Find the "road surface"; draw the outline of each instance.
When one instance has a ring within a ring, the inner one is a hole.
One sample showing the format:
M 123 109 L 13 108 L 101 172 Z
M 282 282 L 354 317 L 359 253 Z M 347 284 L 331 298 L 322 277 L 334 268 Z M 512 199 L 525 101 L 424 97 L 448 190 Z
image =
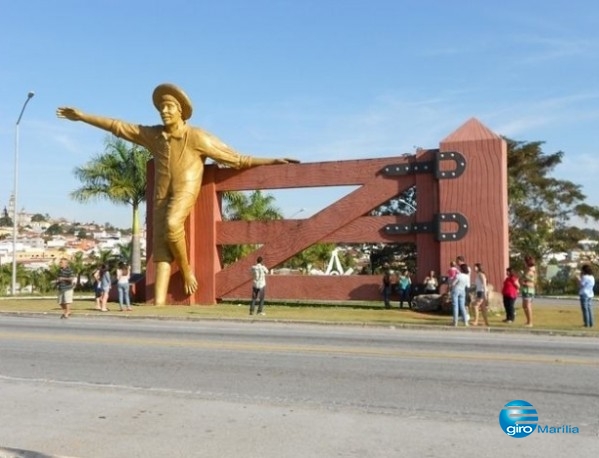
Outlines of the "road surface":
M 599 339 L 501 333 L 490 334 L 474 330 L 424 330 L 268 323 L 193 322 L 75 318 L 60 321 L 54 317 L 0 317 L 0 384 L 2 404 L 0 415 L 0 456 L 137 457 L 395 457 L 596 456 L 599 449 Z M 534 433 L 522 440 L 506 436 L 497 419 L 506 402 L 524 399 L 536 407 L 541 425 L 576 427 L 580 433 Z M 27 450 L 46 455 L 26 455 Z

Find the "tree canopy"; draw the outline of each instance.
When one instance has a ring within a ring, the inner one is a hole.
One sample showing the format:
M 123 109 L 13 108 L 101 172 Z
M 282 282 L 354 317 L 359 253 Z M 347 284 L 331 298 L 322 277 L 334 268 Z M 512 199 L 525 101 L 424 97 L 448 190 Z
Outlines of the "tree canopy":
M 582 191 L 581 186 L 567 180 L 558 179 L 553 176 L 555 169 L 562 161 L 564 155 L 563 151 L 547 154 L 542 149 L 544 142 L 531 142 L 517 141 L 506 138 L 508 154 L 508 191 L 510 252 L 513 257 L 517 258 L 524 254 L 529 254 L 538 259 L 550 252 L 559 252 L 574 248 L 579 240 L 584 237 L 584 231 L 572 224 L 572 219 L 576 217 L 584 221 L 599 221 L 599 208 L 585 203 L 587 197 Z
M 47 217 L 39 213 L 37 213 L 33 215 L 31 219 L 32 222 L 43 222 L 47 221 Z
M 223 197 L 225 204 L 223 214 L 224 220 L 237 221 L 247 221 L 258 220 L 265 221 L 282 219 L 282 215 L 280 209 L 274 205 L 275 197 L 270 194 L 264 194 L 260 189 L 249 193 L 235 192 L 226 192 Z M 259 247 L 255 245 L 228 245 L 223 247 L 222 252 L 223 263 L 226 265 L 230 264 L 247 255 Z
M 71 193 L 71 197 L 80 202 L 86 202 L 96 199 L 107 199 L 114 203 L 122 205 L 130 205 L 132 209 L 132 257 L 131 261 L 132 273 L 141 273 L 141 255 L 140 242 L 141 230 L 139 214 L 141 203 L 145 201 L 146 188 L 147 184 L 146 173 L 147 162 L 151 157 L 150 152 L 146 149 L 110 135 L 105 142 L 105 153 L 97 155 L 84 166 L 75 168 L 74 175 L 82 182 L 82 186 Z

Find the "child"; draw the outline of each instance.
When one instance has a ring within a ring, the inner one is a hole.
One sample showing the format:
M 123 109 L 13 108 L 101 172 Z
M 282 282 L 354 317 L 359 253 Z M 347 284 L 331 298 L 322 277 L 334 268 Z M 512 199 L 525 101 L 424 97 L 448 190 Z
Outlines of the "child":
M 447 282 L 450 287 L 454 279 L 455 279 L 459 272 L 459 270 L 455 261 L 451 261 L 450 263 L 450 267 L 447 273 Z

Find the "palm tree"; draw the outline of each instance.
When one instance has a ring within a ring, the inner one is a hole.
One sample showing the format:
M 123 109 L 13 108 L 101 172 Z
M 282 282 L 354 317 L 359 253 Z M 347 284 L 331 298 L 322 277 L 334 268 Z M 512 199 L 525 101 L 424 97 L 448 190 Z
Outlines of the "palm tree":
M 270 194 L 263 194 L 259 189 L 248 194 L 239 192 L 234 192 L 224 193 L 224 197 L 225 205 L 223 215 L 223 219 L 232 221 L 234 220 L 238 221 L 242 220 L 247 221 L 258 220 L 265 221 L 282 219 L 281 211 L 274 205 L 275 197 Z M 254 245 L 229 245 L 222 248 L 223 264 L 229 264 L 245 256 L 255 250 L 258 247 Z
M 11 284 L 12 276 L 12 268 L 10 264 L 6 263 L 6 264 L 0 266 L 0 295 L 6 295 Z
M 93 269 L 103 264 L 110 268 L 118 263 L 118 257 L 113 254 L 111 250 L 99 250 L 98 252 L 94 251 L 90 258 L 91 262 L 91 266 L 87 265 Z
M 19 286 L 19 290 L 21 293 L 28 284 L 29 286 L 30 280 L 30 271 L 27 271 L 22 263 L 17 263 L 16 278 L 16 280 Z
M 71 197 L 80 202 L 87 202 L 91 200 L 103 198 L 120 205 L 130 205 L 132 209 L 132 250 L 131 261 L 132 273 L 141 273 L 141 246 L 140 242 L 141 232 L 139 207 L 145 200 L 147 182 L 146 177 L 146 167 L 151 155 L 147 149 L 127 142 L 114 136 L 108 136 L 105 142 L 105 152 L 96 156 L 85 165 L 74 170 L 74 174 L 84 185 L 72 192 Z
M 81 287 L 81 277 L 87 268 L 86 263 L 84 258 L 84 254 L 82 251 L 78 251 L 70 258 L 69 265 L 73 273 L 76 277 L 76 283 L 75 288 L 80 289 Z
M 119 252 L 118 256 L 122 259 L 131 259 L 132 255 L 132 243 L 128 243 L 124 244 L 117 244 L 117 249 L 118 247 Z
M 226 204 L 224 216 L 226 220 L 243 220 L 247 221 L 258 220 L 273 220 L 282 219 L 281 210 L 274 205 L 275 197 L 270 194 L 264 194 L 259 189 L 248 194 L 240 193 L 232 193 L 225 195 Z

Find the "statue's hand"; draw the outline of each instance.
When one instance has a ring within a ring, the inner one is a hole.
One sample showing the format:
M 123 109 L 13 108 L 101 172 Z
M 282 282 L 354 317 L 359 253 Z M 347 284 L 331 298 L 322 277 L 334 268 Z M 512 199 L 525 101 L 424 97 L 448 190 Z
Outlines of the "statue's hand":
M 301 163 L 300 162 L 300 161 L 296 159 L 292 158 L 282 158 L 278 159 L 275 159 L 275 163 L 280 164 Z
M 82 119 L 82 113 L 78 110 L 76 108 L 68 107 L 59 107 L 56 112 L 57 117 L 61 118 L 65 118 L 70 120 L 73 121 L 78 121 Z

